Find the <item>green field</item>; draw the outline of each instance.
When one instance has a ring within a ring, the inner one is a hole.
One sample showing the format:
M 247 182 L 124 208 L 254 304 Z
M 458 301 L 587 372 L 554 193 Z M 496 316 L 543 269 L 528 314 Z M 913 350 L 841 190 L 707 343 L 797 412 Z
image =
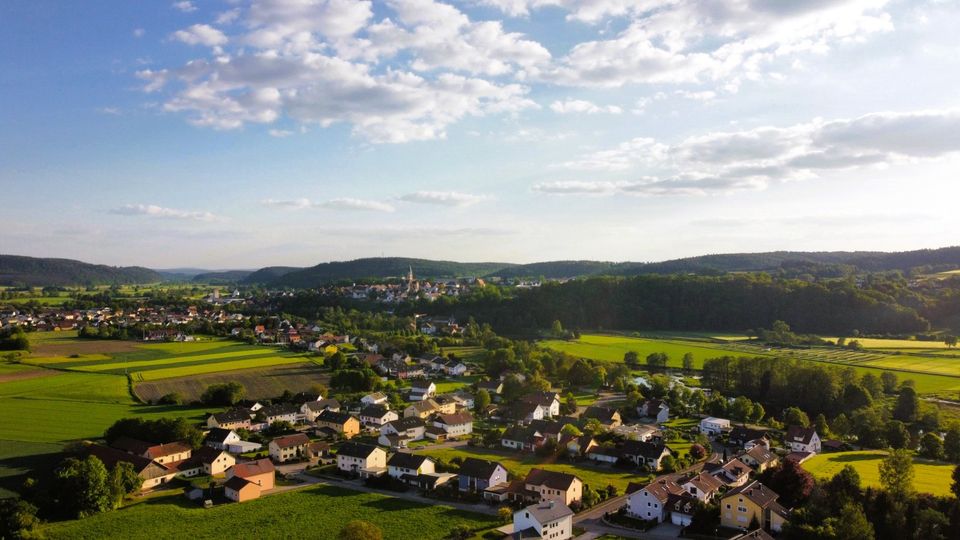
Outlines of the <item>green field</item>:
M 831 478 L 846 465 L 852 465 L 860 475 L 863 486 L 879 487 L 879 465 L 887 453 L 880 451 L 856 451 L 852 452 L 829 453 L 817 455 L 805 462 L 801 465 L 817 478 Z M 937 495 L 945 496 L 950 494 L 951 475 L 955 465 L 914 458 L 915 486 L 916 491 Z
M 143 381 L 236 370 L 268 367 L 308 362 L 313 356 L 293 353 L 274 347 L 253 346 L 220 340 L 179 343 L 128 344 L 129 351 L 100 353 L 61 356 L 42 356 L 36 355 L 26 358 L 24 362 L 39 366 L 65 370 L 122 375 L 131 374 L 136 381 Z M 95 349 L 98 343 L 76 339 L 73 343 L 77 350 Z M 66 350 L 72 342 L 65 340 L 49 344 L 47 349 Z M 125 345 L 122 343 L 103 343 L 105 348 L 111 345 Z
M 694 355 L 694 365 L 698 370 L 702 365 L 704 360 L 731 353 L 720 345 L 715 345 L 705 342 L 689 342 L 608 335 L 585 334 L 575 341 L 552 340 L 542 341 L 541 345 L 575 356 L 608 362 L 622 362 L 625 354 L 630 351 L 637 352 L 643 365 L 647 354 L 664 352 L 669 356 L 668 367 L 682 368 L 682 358 L 688 352 Z
M 664 352 L 669 356 L 668 367 L 678 368 L 682 366 L 682 356 L 687 352 L 694 354 L 695 368 L 701 368 L 704 360 L 725 355 L 740 356 L 774 356 L 852 367 L 860 373 L 871 373 L 878 375 L 885 370 L 895 371 L 901 380 L 913 379 L 920 394 L 941 395 L 954 398 L 960 389 L 960 357 L 955 359 L 944 356 L 924 356 L 904 354 L 891 354 L 878 350 L 869 350 L 862 352 L 828 348 L 796 349 L 767 349 L 754 344 L 731 341 L 724 343 L 710 343 L 704 336 L 692 335 L 684 342 L 681 334 L 673 334 L 663 339 L 648 337 L 641 338 L 616 335 L 583 334 L 577 341 L 546 340 L 540 343 L 544 346 L 576 356 L 604 362 L 622 362 L 624 353 L 632 350 L 639 353 L 641 365 L 649 353 Z
M 361 493 L 331 486 L 319 486 L 270 496 L 241 504 L 223 504 L 210 509 L 204 509 L 184 501 L 182 497 L 164 497 L 81 520 L 50 524 L 41 530 L 51 539 L 86 539 L 117 538 L 134 539 L 179 538 L 303 538 L 334 539 L 348 520 L 363 519 L 378 525 L 385 539 L 443 539 L 455 526 L 464 525 L 476 530 L 485 529 L 497 524 L 493 516 L 465 512 L 440 505 L 427 505 L 376 494 Z
M 907 349 L 930 349 L 941 350 L 948 349 L 946 345 L 941 341 L 928 341 L 889 339 L 882 339 L 853 337 L 847 337 L 847 342 L 854 340 L 858 341 L 865 349 L 882 349 L 886 350 Z M 825 337 L 824 339 L 836 344 L 838 337 Z
M 649 480 L 650 476 L 627 473 L 621 470 L 583 464 L 573 464 L 565 462 L 550 462 L 548 458 L 544 458 L 531 454 L 514 454 L 472 447 L 430 449 L 414 452 L 442 459 L 448 462 L 455 457 L 465 458 L 470 457 L 495 461 L 501 463 L 513 477 L 524 477 L 531 468 L 540 468 L 577 475 L 586 484 L 595 489 L 601 489 L 613 484 L 622 494 L 630 482 L 643 482 Z

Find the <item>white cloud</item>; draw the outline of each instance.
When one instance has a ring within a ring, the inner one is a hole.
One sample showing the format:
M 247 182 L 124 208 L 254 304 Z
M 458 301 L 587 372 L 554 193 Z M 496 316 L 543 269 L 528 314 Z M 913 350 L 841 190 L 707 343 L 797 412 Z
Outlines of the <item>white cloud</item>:
M 714 100 L 717 96 L 716 92 L 708 90 L 702 91 L 697 91 L 677 90 L 674 94 L 683 98 L 697 101 L 708 102 Z
M 137 38 L 139 38 L 143 37 L 146 33 L 145 29 L 141 28 L 137 28 L 132 31 L 132 35 Z
M 406 202 L 460 207 L 472 205 L 489 199 L 490 196 L 450 191 L 418 191 L 418 192 L 407 194 L 399 197 L 399 200 Z
M 291 200 L 279 200 L 267 199 L 262 202 L 265 206 L 298 209 L 323 208 L 329 209 L 392 212 L 396 209 L 390 204 L 378 201 L 357 199 L 353 198 L 338 198 L 326 201 L 314 202 L 306 198 L 300 198 Z
M 268 134 L 273 137 L 280 138 L 285 138 L 290 136 L 294 134 L 294 131 L 289 130 L 275 129 L 268 130 Z
M 535 185 L 535 191 L 548 193 L 700 194 L 764 188 L 772 182 L 813 178 L 827 170 L 882 166 L 912 160 L 933 159 L 960 152 L 960 109 L 898 113 L 879 112 L 852 119 L 818 120 L 786 127 L 767 126 L 732 132 L 714 132 L 687 138 L 671 146 L 648 138 L 636 138 L 609 150 L 595 152 L 562 164 L 565 168 L 598 171 L 636 171 L 651 175 L 639 181 L 614 183 L 599 181 L 584 182 L 570 181 L 551 182 Z
M 112 214 L 131 216 L 146 216 L 158 218 L 182 220 L 191 220 L 209 222 L 217 221 L 221 219 L 212 213 L 204 211 L 189 211 L 163 207 L 155 205 L 135 204 L 129 204 L 110 210 Z
M 877 32 L 892 30 L 890 16 L 883 10 L 888 0 L 820 0 L 816 2 L 762 2 L 758 0 L 675 0 L 667 3 L 639 2 L 602 2 L 607 8 L 596 12 L 608 16 L 630 15 L 629 26 L 612 39 L 589 41 L 577 44 L 543 80 L 574 86 L 618 87 L 627 84 L 674 84 L 697 83 L 742 77 L 753 79 L 762 77 L 764 67 L 775 59 L 803 52 L 823 53 L 835 45 Z
M 121 110 L 116 107 L 101 107 L 96 111 L 102 114 L 112 115 L 116 116 L 121 114 Z
M 211 47 L 221 46 L 227 43 L 228 39 L 224 33 L 215 28 L 205 24 L 195 24 L 185 29 L 176 31 L 172 34 L 172 38 L 190 45 L 203 45 Z
M 614 114 L 620 114 L 623 112 L 622 108 L 613 105 L 605 106 L 599 106 L 589 101 L 583 100 L 568 99 L 564 101 L 555 101 L 551 103 L 550 109 L 560 114 L 582 113 L 589 114 L 605 113 Z
M 528 16 L 531 10 L 550 6 L 563 8 L 569 11 L 567 19 L 591 24 L 599 22 L 606 18 L 641 13 L 655 6 L 655 3 L 648 0 L 479 0 L 480 4 L 496 8 L 511 16 Z
M 172 4 L 174 8 L 182 12 L 187 13 L 193 12 L 197 10 L 195 6 L 192 1 L 186 0 L 181 1 L 177 1 Z

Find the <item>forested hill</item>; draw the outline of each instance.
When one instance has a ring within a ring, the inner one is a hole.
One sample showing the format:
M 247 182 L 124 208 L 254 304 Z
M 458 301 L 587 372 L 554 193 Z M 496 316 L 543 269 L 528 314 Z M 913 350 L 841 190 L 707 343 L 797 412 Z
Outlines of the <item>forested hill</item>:
M 240 282 L 244 280 L 253 273 L 249 270 L 230 270 L 226 271 L 218 271 L 201 273 L 196 275 L 191 279 L 194 283 L 217 284 L 232 284 Z
M 361 280 L 367 278 L 381 279 L 391 277 L 404 277 L 412 267 L 416 277 L 429 279 L 463 277 L 481 277 L 511 265 L 507 263 L 466 263 L 408 258 L 387 257 L 385 258 L 367 258 L 350 261 L 322 263 L 313 267 L 292 271 L 268 282 L 270 285 L 292 287 L 310 287 L 343 280 Z M 247 281 L 260 277 L 255 274 L 248 277 Z
M 117 285 L 139 283 L 150 283 L 162 281 L 162 275 L 151 269 L 140 267 L 117 267 L 91 264 L 69 259 L 39 258 L 10 255 L 0 255 L 0 286 L 26 286 Z

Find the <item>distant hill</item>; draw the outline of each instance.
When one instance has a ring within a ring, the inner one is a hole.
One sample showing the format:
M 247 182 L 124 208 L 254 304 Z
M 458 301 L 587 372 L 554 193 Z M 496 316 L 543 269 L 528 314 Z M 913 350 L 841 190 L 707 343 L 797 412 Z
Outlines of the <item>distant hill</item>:
M 507 266 L 490 275 L 506 278 L 543 277 L 550 279 L 610 274 L 618 267 L 617 263 L 597 261 L 582 260 L 578 261 L 554 261 Z
M 267 283 L 275 286 L 298 287 L 310 287 L 342 280 L 356 280 L 368 278 L 378 279 L 405 276 L 411 267 L 418 278 L 427 278 L 482 277 L 512 265 L 508 263 L 466 263 L 394 257 L 366 258 L 349 261 L 322 263 L 315 266 L 286 273 Z M 254 279 L 252 274 L 247 281 Z
M 226 271 L 218 271 L 202 273 L 193 276 L 192 281 L 196 283 L 213 284 L 229 284 L 240 283 L 254 272 L 250 270 L 228 270 Z
M 252 272 L 240 281 L 242 284 L 251 285 L 261 285 L 271 283 L 285 275 L 303 269 L 299 267 L 292 267 L 274 266 L 272 267 L 266 267 Z
M 79 285 L 83 286 L 100 285 L 116 285 L 159 282 L 163 280 L 161 274 L 151 269 L 140 267 L 117 267 L 91 264 L 69 259 L 39 258 L 10 255 L 0 255 L 0 285 L 11 286 L 62 286 Z

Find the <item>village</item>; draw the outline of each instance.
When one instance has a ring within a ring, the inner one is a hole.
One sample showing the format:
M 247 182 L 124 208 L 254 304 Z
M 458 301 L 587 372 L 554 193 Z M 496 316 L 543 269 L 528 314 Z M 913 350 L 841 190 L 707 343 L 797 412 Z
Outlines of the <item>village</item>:
M 441 356 L 416 358 L 396 353 L 388 357 L 369 351 L 355 353 L 355 361 L 368 365 L 384 378 L 402 383 L 403 406 L 385 392 L 369 392 L 353 402 L 342 402 L 324 395 L 303 393 L 284 403 L 245 402 L 205 418 L 203 446 L 195 450 L 183 441 L 143 441 L 122 437 L 106 445 L 90 443 L 85 450 L 111 467 L 121 462 L 130 463 L 142 480 L 141 492 L 182 488 L 182 480 L 204 477 L 209 485 L 188 484 L 184 495 L 204 505 L 242 503 L 305 485 L 329 483 L 419 500 L 434 500 L 485 513 L 510 513 L 511 521 L 497 530 L 506 537 L 562 539 L 595 533 L 648 538 L 675 537 L 693 524 L 697 514 L 710 502 L 721 507 L 717 529 L 727 531 L 726 538 L 765 539 L 780 531 L 791 515 L 777 493 L 756 478 L 763 472 L 787 462 L 797 465 L 837 442 L 821 440 L 814 427 L 788 426 L 782 432 L 708 416 L 674 417 L 666 401 L 654 399 L 639 402 L 633 411 L 622 410 L 623 394 L 607 393 L 593 405 L 569 410 L 558 391 L 529 392 L 509 402 L 503 399 L 504 379 L 480 379 L 454 392 L 438 393 L 435 380 L 470 376 L 475 366 Z M 510 463 L 523 456 L 542 456 L 542 463 L 519 475 L 497 460 L 468 457 L 447 462 L 431 456 L 431 450 L 475 449 Z M 593 485 L 567 467 L 553 466 L 560 462 L 591 471 L 628 472 L 636 476 L 622 491 L 611 485 Z M 479 410 L 475 398 L 480 392 L 488 404 Z

